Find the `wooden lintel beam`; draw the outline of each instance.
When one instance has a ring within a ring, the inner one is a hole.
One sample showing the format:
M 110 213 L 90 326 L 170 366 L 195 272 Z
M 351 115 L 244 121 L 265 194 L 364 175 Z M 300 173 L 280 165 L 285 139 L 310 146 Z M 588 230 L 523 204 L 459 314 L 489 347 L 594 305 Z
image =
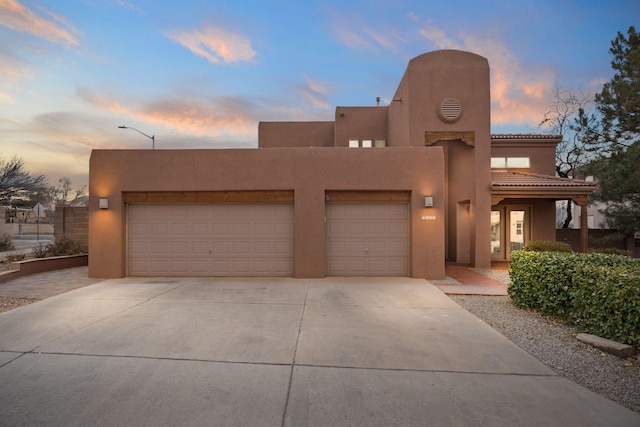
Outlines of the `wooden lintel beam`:
M 125 203 L 229 203 L 233 202 L 238 203 L 264 202 L 279 203 L 291 203 L 295 200 L 293 190 L 251 190 L 249 191 L 190 191 L 124 192 L 123 197 Z

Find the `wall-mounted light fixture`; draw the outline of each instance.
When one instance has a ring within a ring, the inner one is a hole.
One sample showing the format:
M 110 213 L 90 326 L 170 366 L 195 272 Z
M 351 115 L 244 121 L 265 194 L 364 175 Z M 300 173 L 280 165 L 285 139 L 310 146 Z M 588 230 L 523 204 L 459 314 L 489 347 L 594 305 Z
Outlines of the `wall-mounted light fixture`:
M 431 196 L 425 196 L 424 199 L 424 208 L 433 207 L 433 197 Z
M 108 209 L 108 199 L 104 198 L 100 198 L 102 199 L 99 199 L 99 208 L 102 209 Z

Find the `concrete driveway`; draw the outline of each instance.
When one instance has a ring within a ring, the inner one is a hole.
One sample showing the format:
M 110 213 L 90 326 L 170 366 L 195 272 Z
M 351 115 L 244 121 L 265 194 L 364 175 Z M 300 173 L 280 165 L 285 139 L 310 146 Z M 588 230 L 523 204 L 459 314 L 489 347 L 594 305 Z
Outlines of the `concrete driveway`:
M 562 378 L 448 298 L 428 281 L 403 278 L 333 278 L 313 280 L 287 279 L 216 278 L 126 279 L 105 281 L 31 304 L 0 315 L 0 425 L 97 425 L 354 426 L 490 425 L 495 426 L 589 426 L 640 425 L 639 415 Z

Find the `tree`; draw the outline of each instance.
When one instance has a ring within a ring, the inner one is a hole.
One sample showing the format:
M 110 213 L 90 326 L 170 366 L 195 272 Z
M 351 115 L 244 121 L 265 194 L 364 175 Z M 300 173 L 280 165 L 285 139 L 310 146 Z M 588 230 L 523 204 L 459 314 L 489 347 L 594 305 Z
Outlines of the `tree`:
M 583 121 L 587 120 L 588 112 L 592 107 L 592 102 L 588 96 L 581 92 L 570 89 L 563 89 L 555 87 L 554 92 L 554 101 L 538 126 L 548 128 L 551 133 L 563 136 L 563 140 L 556 147 L 556 172 L 558 176 L 565 178 L 575 178 L 578 172 L 583 172 L 585 167 L 595 155 L 589 150 L 584 138 L 584 131 L 585 127 Z M 573 218 L 572 216 L 573 208 L 571 199 L 567 199 L 565 205 L 565 214 L 560 227 L 568 228 Z
M 611 65 L 615 73 L 611 81 L 604 84 L 601 92 L 596 95 L 596 104 L 601 116 L 601 124 L 600 141 L 597 141 L 600 149 L 605 149 L 607 153 L 614 153 L 623 152 L 640 141 L 640 36 L 632 25 L 628 31 L 628 39 L 620 31 L 612 42 L 612 46 L 609 52 L 614 56 Z
M 46 178 L 42 175 L 31 174 L 24 169 L 24 160 L 18 157 L 14 157 L 9 160 L 0 159 L 0 202 L 6 203 L 10 203 L 12 199 L 33 200 L 38 200 L 46 190 L 47 184 Z
M 85 206 L 89 196 L 86 193 L 86 186 L 81 187 L 74 190 L 72 184 L 72 180 L 68 177 L 64 176 L 58 179 L 58 185 L 50 188 L 51 197 L 55 203 L 61 205 Z
M 595 126 L 586 127 L 586 134 L 593 149 L 598 152 L 599 158 L 590 164 L 588 170 L 599 180 L 599 187 L 592 196 L 592 200 L 604 202 L 608 205 L 602 211 L 610 225 L 626 235 L 640 230 L 640 35 L 636 32 L 634 27 L 630 27 L 626 37 L 619 31 L 609 51 L 613 56 L 611 64 L 615 72 L 611 81 L 604 84 L 602 90 L 595 98 L 599 119 Z

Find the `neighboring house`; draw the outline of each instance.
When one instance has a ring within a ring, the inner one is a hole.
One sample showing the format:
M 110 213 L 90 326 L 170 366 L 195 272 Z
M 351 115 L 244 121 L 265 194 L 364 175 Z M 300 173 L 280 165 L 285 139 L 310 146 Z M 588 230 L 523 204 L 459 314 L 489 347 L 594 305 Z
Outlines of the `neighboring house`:
M 587 211 L 587 225 L 589 229 L 610 229 L 610 228 L 604 215 L 600 211 L 606 207 L 606 204 L 598 202 L 590 202 Z M 573 218 L 568 228 L 573 229 L 579 229 L 581 222 L 581 207 L 574 204 L 572 204 L 572 214 Z M 557 228 L 560 228 L 566 217 L 566 201 L 557 201 L 556 207 L 557 211 L 557 215 L 556 222 Z
M 411 60 L 389 106 L 336 108 L 334 122 L 260 122 L 257 149 L 176 150 L 93 150 L 90 162 L 89 241 L 89 276 L 96 277 L 155 276 L 286 276 L 314 278 L 330 275 L 390 275 L 434 279 L 443 279 L 446 260 L 488 269 L 492 261 L 509 259 L 511 252 L 532 239 L 555 240 L 555 200 L 570 198 L 583 205 L 595 184 L 555 177 L 554 162 L 558 136 L 532 135 L 490 135 L 490 103 L 489 66 L 487 59 L 469 52 L 448 50 L 426 53 Z
M 38 202 L 23 202 L 10 207 L 4 207 L 0 208 L 6 223 L 33 223 L 46 221 L 47 210 L 45 206 Z

